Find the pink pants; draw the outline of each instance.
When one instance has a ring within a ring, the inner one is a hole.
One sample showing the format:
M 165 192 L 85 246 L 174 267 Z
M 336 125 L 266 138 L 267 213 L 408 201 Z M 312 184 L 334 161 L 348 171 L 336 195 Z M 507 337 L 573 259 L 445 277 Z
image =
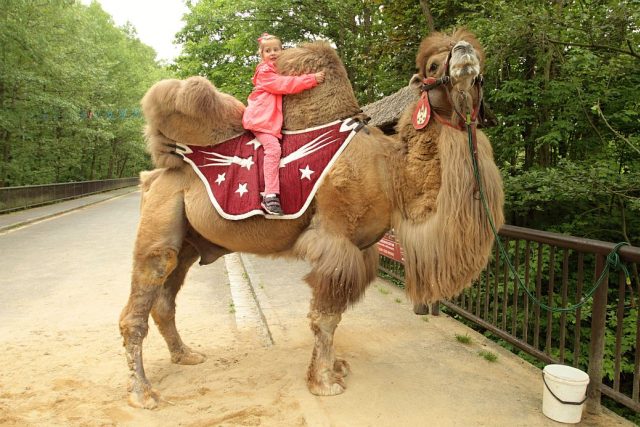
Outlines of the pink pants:
M 280 194 L 279 175 L 279 165 L 281 157 L 281 147 L 280 142 L 277 137 L 266 133 L 254 132 L 256 139 L 260 142 L 264 149 L 264 156 L 263 169 L 265 185 L 265 194 Z

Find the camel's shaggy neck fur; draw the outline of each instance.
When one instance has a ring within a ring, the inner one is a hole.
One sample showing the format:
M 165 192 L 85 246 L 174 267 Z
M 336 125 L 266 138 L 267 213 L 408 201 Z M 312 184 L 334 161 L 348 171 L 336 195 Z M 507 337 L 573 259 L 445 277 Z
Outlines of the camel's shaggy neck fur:
M 462 288 L 469 286 L 487 264 L 494 238 L 485 211 L 475 192 L 472 158 L 468 148 L 467 133 L 434 123 L 422 132 L 413 129 L 410 115 L 405 114 L 399 124 L 401 138 L 407 145 L 407 156 L 395 156 L 395 169 L 401 171 L 395 178 L 398 208 L 393 218 L 393 226 L 404 249 L 405 261 L 405 279 L 408 293 L 413 301 L 430 302 L 457 295 Z M 501 176 L 493 161 L 492 149 L 484 133 L 478 131 L 478 155 L 483 187 L 493 221 L 498 229 L 503 223 L 503 197 Z M 422 173 L 423 180 L 414 179 Z

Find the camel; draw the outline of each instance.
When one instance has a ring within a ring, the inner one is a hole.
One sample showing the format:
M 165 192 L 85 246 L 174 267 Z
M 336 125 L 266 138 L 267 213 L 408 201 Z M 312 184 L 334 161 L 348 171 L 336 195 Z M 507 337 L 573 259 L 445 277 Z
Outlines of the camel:
M 384 135 L 378 128 L 366 126 L 358 132 L 325 177 L 307 211 L 295 220 L 271 220 L 258 215 L 239 221 L 224 220 L 210 204 L 204 186 L 192 169 L 172 153 L 177 142 L 199 145 L 214 145 L 240 132 L 243 103 L 221 92 L 203 77 L 162 81 L 150 88 L 142 101 L 149 147 L 157 169 L 141 174 L 141 215 L 134 250 L 130 297 L 119 318 L 130 375 L 129 402 L 133 407 L 152 408 L 158 405 L 159 395 L 147 379 L 143 366 L 142 348 L 150 313 L 169 347 L 172 363 L 199 364 L 206 358 L 182 342 L 175 323 L 175 299 L 191 266 L 199 258 L 204 265 L 231 251 L 307 260 L 312 268 L 304 279 L 313 291 L 308 315 L 315 340 L 306 379 L 309 391 L 316 395 L 338 395 L 345 390 L 349 364 L 335 354 L 332 338 L 345 310 L 358 301 L 377 274 L 378 252 L 375 244 L 389 229 L 394 229 L 405 250 L 406 291 L 414 303 L 428 303 L 457 295 L 477 277 L 488 262 L 494 238 L 487 215 L 478 199 L 467 135 L 457 113 L 478 106 L 481 93 L 476 84 L 484 61 L 483 50 L 473 34 L 461 29 L 449 34 L 434 33 L 422 41 L 416 60 L 419 78 L 450 76 L 441 84 L 428 92 L 434 117 L 421 131 L 411 124 L 415 103 L 409 106 L 399 121 L 397 138 Z M 311 90 L 284 98 L 284 128 L 297 130 L 362 114 L 337 53 L 327 43 L 315 42 L 285 51 L 276 64 L 281 73 L 291 75 L 326 70 L 326 82 Z M 495 164 L 490 142 L 481 130 L 477 131 L 477 160 L 490 213 L 496 228 L 503 224 L 503 195 L 501 177 Z

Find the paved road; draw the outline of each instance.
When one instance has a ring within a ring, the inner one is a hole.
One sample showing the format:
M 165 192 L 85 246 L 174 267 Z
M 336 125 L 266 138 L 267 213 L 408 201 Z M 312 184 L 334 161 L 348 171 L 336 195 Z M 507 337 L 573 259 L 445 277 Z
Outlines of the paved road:
M 226 257 L 209 266 L 193 268 L 178 299 L 177 323 L 187 343 L 210 357 L 203 365 L 185 367 L 171 364 L 165 346 L 153 326 L 145 343 L 147 375 L 166 400 L 157 411 L 136 410 L 126 405 L 126 366 L 116 321 L 128 295 L 131 255 L 138 216 L 139 192 L 102 194 L 118 197 L 52 217 L 52 210 L 67 211 L 64 205 L 46 208 L 47 219 L 35 222 L 31 214 L 25 226 L 9 228 L 12 222 L 5 218 L 5 230 L 0 232 L 0 346 L 5 349 L 0 356 L 0 425 L 168 425 L 179 425 L 358 426 L 473 425 L 559 425 L 542 415 L 540 371 L 450 318 L 415 316 L 402 291 L 382 281 L 374 282 L 363 301 L 345 314 L 336 335 L 336 352 L 350 362 L 353 372 L 347 379 L 347 391 L 341 396 L 324 399 L 307 393 L 303 378 L 313 342 L 306 317 L 310 292 L 302 280 L 309 267 L 303 262 L 270 260 L 244 254 Z M 609 414 L 597 417 L 585 414 L 583 425 L 626 425 L 622 420 Z M 481 349 L 497 353 L 498 361 L 492 364 L 477 355 Z M 462 345 L 454 335 L 470 335 L 472 344 Z

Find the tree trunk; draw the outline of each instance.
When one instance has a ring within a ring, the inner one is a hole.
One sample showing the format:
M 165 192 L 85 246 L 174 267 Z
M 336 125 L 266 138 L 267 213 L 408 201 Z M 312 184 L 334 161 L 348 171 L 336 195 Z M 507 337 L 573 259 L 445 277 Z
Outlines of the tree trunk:
M 127 152 L 124 157 L 118 173 L 118 178 L 123 178 L 123 176 L 126 164 L 128 160 L 129 155 Z
M 428 0 L 420 0 L 420 4 L 423 14 L 425 17 L 429 29 L 429 33 L 432 33 L 436 31 L 432 14 L 431 14 Z
M 533 138 L 533 133 L 534 123 L 525 122 L 523 125 L 523 132 L 522 134 L 525 146 L 525 155 L 524 166 L 523 168 L 525 171 L 531 169 L 535 162 L 535 142 Z M 525 58 L 525 80 L 533 80 L 535 73 L 536 62 L 535 58 L 528 54 Z M 525 103 L 525 107 L 531 111 L 535 108 L 532 100 L 528 99 Z

